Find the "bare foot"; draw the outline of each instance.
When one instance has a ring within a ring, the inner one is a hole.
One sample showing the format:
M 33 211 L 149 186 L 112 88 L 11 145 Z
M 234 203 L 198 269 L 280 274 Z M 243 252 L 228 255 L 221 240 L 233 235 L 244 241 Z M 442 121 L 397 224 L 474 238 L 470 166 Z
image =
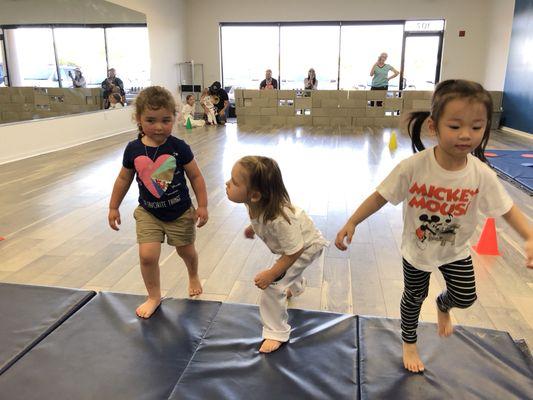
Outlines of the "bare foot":
M 195 277 L 189 277 L 189 296 L 192 297 L 198 295 L 200 295 L 203 291 L 201 283 L 198 275 L 193 276 Z
M 420 358 L 417 350 L 416 343 L 409 343 L 403 342 L 403 363 L 405 368 L 411 372 L 417 373 L 424 371 L 424 365 Z
M 446 313 L 441 311 L 437 306 L 438 318 L 438 332 L 439 336 L 443 336 L 446 337 L 450 336 L 453 332 L 453 326 L 451 320 L 451 318 L 449 312 Z
M 149 298 L 135 310 L 138 317 L 144 318 L 148 318 L 154 313 L 161 303 L 161 298 L 157 299 L 153 299 Z
M 287 289 L 286 294 L 286 296 L 288 300 L 292 298 L 293 296 L 292 291 L 289 289 Z
M 282 342 L 270 339 L 265 339 L 262 344 L 259 350 L 260 353 L 269 353 L 273 352 L 279 348 L 281 346 Z

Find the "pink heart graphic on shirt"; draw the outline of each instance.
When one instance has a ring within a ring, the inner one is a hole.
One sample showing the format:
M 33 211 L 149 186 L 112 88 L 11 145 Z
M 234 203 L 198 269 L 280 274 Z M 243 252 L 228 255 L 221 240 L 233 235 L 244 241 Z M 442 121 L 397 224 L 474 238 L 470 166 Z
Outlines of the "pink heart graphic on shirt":
M 134 165 L 138 175 L 141 181 L 154 197 L 159 198 L 164 194 L 171 183 L 173 179 L 176 167 L 176 159 L 172 156 L 168 154 L 160 155 L 154 162 L 148 156 L 139 156 L 135 158 Z

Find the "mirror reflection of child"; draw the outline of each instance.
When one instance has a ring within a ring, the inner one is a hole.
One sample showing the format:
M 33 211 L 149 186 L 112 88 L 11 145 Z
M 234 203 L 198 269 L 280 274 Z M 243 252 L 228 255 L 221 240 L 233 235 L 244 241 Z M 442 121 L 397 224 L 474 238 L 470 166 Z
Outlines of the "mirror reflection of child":
M 122 100 L 122 98 L 119 93 L 111 93 L 108 98 L 110 105 L 109 109 L 110 108 L 116 109 L 118 108 L 122 108 L 124 107 L 124 103 Z

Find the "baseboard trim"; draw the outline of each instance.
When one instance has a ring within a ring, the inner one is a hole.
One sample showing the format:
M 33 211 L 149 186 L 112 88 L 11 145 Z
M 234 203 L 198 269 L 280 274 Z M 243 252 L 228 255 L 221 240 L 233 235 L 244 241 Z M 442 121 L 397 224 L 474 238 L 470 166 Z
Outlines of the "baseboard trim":
M 64 150 L 82 145 L 88 143 L 104 139 L 129 132 L 134 132 L 136 129 L 128 129 L 124 130 L 121 130 L 117 132 L 110 133 L 100 137 L 88 139 L 83 141 L 74 143 L 64 146 L 57 148 L 53 148 L 45 150 L 40 152 L 23 155 L 17 158 L 8 160 L 0 161 L 0 165 L 2 165 L 22 160 L 42 155 Z
M 529 139 L 533 139 L 533 134 L 526 132 L 514 129 L 509 127 L 503 126 L 502 125 L 499 129 L 503 131 L 521 136 Z

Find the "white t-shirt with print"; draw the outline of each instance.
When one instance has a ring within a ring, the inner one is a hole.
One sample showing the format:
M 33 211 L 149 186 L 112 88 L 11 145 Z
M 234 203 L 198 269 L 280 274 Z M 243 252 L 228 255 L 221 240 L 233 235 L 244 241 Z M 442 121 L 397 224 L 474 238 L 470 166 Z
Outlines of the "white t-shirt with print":
M 303 248 L 306 249 L 315 244 L 327 246 L 328 242 L 324 238 L 311 219 L 304 211 L 297 207 L 294 207 L 295 211 L 293 212 L 285 206 L 284 211 L 289 219 L 290 223 L 282 216 L 279 216 L 274 220 L 263 223 L 261 218 L 251 220 L 252 227 L 257 235 L 267 246 L 274 254 L 283 255 L 291 255 L 296 253 Z
M 459 171 L 447 171 L 437 163 L 434 153 L 434 148 L 430 148 L 416 154 L 401 162 L 376 189 L 387 201 L 395 205 L 403 201 L 403 216 L 404 224 L 401 249 L 402 255 L 408 262 L 418 269 L 430 272 L 441 265 L 470 256 L 469 241 L 478 223 L 478 210 L 489 217 L 501 216 L 511 209 L 513 202 L 498 179 L 496 174 L 489 166 L 470 154 L 467 158 L 467 165 Z

